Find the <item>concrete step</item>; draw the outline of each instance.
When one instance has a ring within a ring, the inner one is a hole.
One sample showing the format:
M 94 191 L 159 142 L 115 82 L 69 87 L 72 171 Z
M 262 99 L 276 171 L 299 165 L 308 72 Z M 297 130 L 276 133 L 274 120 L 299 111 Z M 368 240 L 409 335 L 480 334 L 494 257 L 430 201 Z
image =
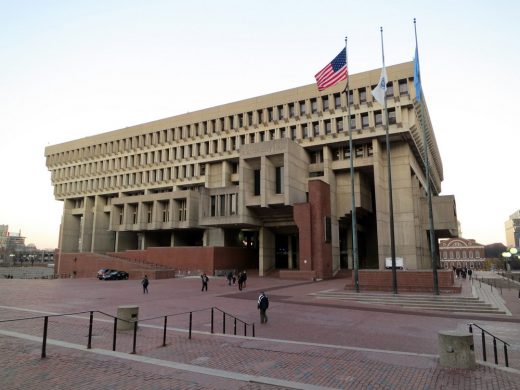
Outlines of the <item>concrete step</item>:
M 318 299 L 327 299 L 347 301 L 353 301 L 373 305 L 398 306 L 403 308 L 463 313 L 498 314 L 502 314 L 506 315 L 507 313 L 493 305 L 483 301 L 476 297 L 469 297 L 410 295 L 394 295 L 355 293 L 336 291 L 324 291 L 310 294 Z

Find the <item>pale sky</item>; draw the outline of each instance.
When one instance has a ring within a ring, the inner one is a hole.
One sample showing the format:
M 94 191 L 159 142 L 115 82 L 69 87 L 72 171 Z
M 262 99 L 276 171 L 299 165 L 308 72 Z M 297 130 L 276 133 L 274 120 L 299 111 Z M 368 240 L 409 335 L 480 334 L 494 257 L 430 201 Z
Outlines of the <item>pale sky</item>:
M 415 48 L 413 18 L 417 18 L 418 35 L 423 89 L 444 167 L 442 195 L 455 194 L 458 214 L 464 238 L 472 238 L 483 244 L 505 241 L 504 221 L 520 207 L 518 171 L 520 64 L 520 3 L 512 1 L 346 1 L 227 1 L 92 0 L 86 1 L 34 0 L 0 1 L 0 160 L 2 182 L 0 193 L 0 223 L 27 237 L 26 243 L 34 243 L 40 248 L 57 248 L 62 203 L 54 200 L 49 173 L 45 167 L 44 150 L 46 146 L 217 105 L 313 83 L 313 76 L 344 47 L 344 37 L 348 36 L 349 71 L 353 74 L 381 67 L 380 25 L 384 28 L 385 60 L 387 66 L 412 60 Z

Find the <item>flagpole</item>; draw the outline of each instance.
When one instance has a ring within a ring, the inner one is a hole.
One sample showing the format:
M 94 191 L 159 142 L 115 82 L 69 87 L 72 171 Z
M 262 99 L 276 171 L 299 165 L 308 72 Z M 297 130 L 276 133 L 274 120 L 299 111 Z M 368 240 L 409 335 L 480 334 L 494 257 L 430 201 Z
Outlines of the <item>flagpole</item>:
M 389 142 L 389 120 L 386 95 L 386 86 L 387 80 L 384 80 L 385 85 L 383 98 L 384 100 L 384 108 L 386 123 L 385 129 L 386 131 L 386 146 L 388 178 L 389 203 L 390 223 L 390 242 L 391 248 L 392 270 L 392 288 L 394 294 L 398 294 L 397 283 L 396 260 L 395 240 L 394 223 L 393 200 L 392 178 L 391 169 L 390 140 Z M 383 28 L 380 26 L 382 58 L 383 68 L 385 70 L 384 44 L 383 39 Z
M 356 207 L 355 194 L 355 181 L 354 177 L 353 152 L 352 130 L 350 122 L 351 113 L 350 112 L 350 103 L 349 98 L 350 94 L 349 83 L 349 76 L 347 79 L 346 91 L 347 97 L 347 127 L 349 135 L 350 165 L 351 187 L 351 199 L 352 231 L 353 264 L 355 291 L 359 293 L 359 263 L 358 250 L 357 229 Z M 347 37 L 345 37 L 346 63 L 348 73 L 348 60 Z
M 424 121 L 424 111 L 422 101 L 422 86 L 417 92 L 416 88 L 416 99 L 419 103 L 421 116 L 420 121 L 423 128 L 424 155 L 425 171 L 427 190 L 427 195 L 429 214 L 429 230 L 430 252 L 433 277 L 433 287 L 435 295 L 439 295 L 438 277 L 437 270 L 436 248 L 435 237 L 433 214 L 431 190 L 428 156 L 427 127 Z M 416 56 L 417 66 L 419 66 L 418 59 L 418 46 L 416 26 L 416 20 L 414 17 L 414 29 L 416 45 Z

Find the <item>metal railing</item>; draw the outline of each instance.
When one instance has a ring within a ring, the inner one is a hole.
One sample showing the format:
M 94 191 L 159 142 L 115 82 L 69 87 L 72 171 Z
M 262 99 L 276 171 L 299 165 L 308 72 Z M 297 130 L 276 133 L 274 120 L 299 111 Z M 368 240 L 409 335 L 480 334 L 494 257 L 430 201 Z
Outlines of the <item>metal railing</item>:
M 210 334 L 218 333 L 216 330 L 216 314 L 221 312 L 222 318 L 222 334 L 237 335 L 241 332 L 236 325 L 243 326 L 243 335 L 248 336 L 248 327 L 251 331 L 251 337 L 255 337 L 255 324 L 244 321 L 216 307 L 211 307 L 202 309 L 141 319 L 129 320 L 121 318 L 99 311 L 88 311 L 19 318 L 0 320 L 0 324 L 33 320 L 43 320 L 42 341 L 41 358 L 46 358 L 47 354 L 47 339 L 49 331 L 49 319 L 56 318 L 63 318 L 67 317 L 84 320 L 86 317 L 77 317 L 88 313 L 88 332 L 86 348 L 91 350 L 94 333 L 94 313 L 110 318 L 108 320 L 98 319 L 99 321 L 108 322 L 113 322 L 113 326 L 111 332 L 111 343 L 112 351 L 116 351 L 118 335 L 118 321 L 123 321 L 129 324 L 133 324 L 131 338 L 128 332 L 119 330 L 124 335 L 126 339 L 131 341 L 131 354 L 137 354 L 138 332 L 138 324 L 157 330 L 161 330 L 161 347 L 167 346 L 167 330 L 179 332 L 168 327 L 168 320 L 177 317 L 187 316 L 187 327 L 188 339 L 191 340 L 194 326 L 193 321 L 194 314 L 199 313 L 210 312 Z M 144 322 L 157 322 L 157 320 L 162 320 L 160 326 L 156 325 L 143 325 Z M 232 326 L 231 332 L 226 326 L 227 319 L 231 322 Z M 55 330 L 62 330 L 63 325 L 58 325 Z M 76 325 L 74 329 L 79 329 Z
M 482 350 L 483 361 L 487 361 L 486 342 L 486 334 L 493 338 L 493 342 L 494 362 L 497 366 L 499 364 L 498 359 L 497 344 L 497 340 L 503 343 L 504 361 L 506 367 L 509 367 L 508 352 L 508 348 L 509 344 L 503 340 L 495 336 L 478 325 L 474 323 L 469 323 L 469 332 L 473 335 L 473 326 L 481 330 L 481 334 Z

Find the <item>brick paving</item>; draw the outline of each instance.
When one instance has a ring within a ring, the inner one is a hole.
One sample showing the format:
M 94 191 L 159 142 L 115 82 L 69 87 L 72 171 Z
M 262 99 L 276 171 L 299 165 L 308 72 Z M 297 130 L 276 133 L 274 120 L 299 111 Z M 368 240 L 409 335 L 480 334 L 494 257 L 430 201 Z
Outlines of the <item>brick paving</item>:
M 0 362 L 3 374 L 0 383 L 1 389 L 242 389 L 323 388 L 348 389 L 520 389 L 520 324 L 520 307 L 517 290 L 503 291 L 501 297 L 513 315 L 505 317 L 459 316 L 452 313 L 425 313 L 348 303 L 333 303 L 312 298 L 309 293 L 331 289 L 339 290 L 350 281 L 338 279 L 320 282 L 299 282 L 251 276 L 246 289 L 240 292 L 221 278 L 211 278 L 208 293 L 200 291 L 200 278 L 151 281 L 150 294 L 144 295 L 137 281 L 100 281 L 92 279 L 64 280 L 0 280 L 0 320 L 38 316 L 47 313 L 65 313 L 96 310 L 115 316 L 118 305 L 133 304 L 139 306 L 139 319 L 203 309 L 216 306 L 248 322 L 256 322 L 256 338 L 210 335 L 209 309 L 194 313 L 194 331 L 191 341 L 179 328 L 186 328 L 188 316 L 183 314 L 168 319 L 167 347 L 162 347 L 161 320 L 141 321 L 137 341 L 137 355 L 131 354 L 132 332 L 118 332 L 117 352 L 112 353 L 112 323 L 110 317 L 95 312 L 93 350 L 87 350 L 88 314 L 54 318 L 49 320 L 49 338 L 58 342 L 47 345 L 47 358 L 41 360 L 41 343 L 33 337 L 42 337 L 42 319 L 0 323 Z M 467 322 L 476 322 L 511 344 L 510 359 L 512 369 L 506 370 L 483 363 L 472 371 L 441 368 L 438 363 L 437 331 L 449 329 L 467 330 Z M 264 289 L 271 298 L 268 324 L 259 324 L 256 297 Z M 222 332 L 222 319 L 215 315 L 215 331 Z M 464 280 L 463 295 L 471 292 L 471 282 Z M 232 332 L 232 321 L 226 321 L 226 333 Z M 239 325 L 237 334 L 244 333 Z

